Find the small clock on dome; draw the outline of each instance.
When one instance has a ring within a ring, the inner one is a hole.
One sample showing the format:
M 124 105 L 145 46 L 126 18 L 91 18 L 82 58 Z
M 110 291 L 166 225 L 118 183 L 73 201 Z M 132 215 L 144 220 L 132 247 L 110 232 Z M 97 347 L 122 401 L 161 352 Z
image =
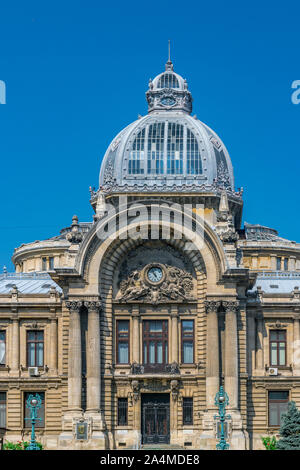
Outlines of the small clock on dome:
M 164 106 L 174 106 L 176 104 L 176 100 L 174 98 L 170 97 L 163 97 L 160 101 L 160 103 Z

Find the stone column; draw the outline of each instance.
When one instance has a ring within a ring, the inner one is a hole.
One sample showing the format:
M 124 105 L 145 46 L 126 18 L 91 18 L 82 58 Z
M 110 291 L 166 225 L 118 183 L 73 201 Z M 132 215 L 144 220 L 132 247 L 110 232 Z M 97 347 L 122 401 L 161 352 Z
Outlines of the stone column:
M 207 301 L 205 302 L 207 317 L 207 326 L 206 349 L 206 405 L 208 410 L 215 408 L 214 399 L 215 401 L 215 396 L 219 389 L 219 380 L 220 376 L 219 363 L 219 340 L 218 317 L 218 310 L 221 304 L 221 301 Z
M 88 309 L 88 323 L 87 346 L 86 356 L 87 364 L 87 413 L 100 413 L 100 371 L 101 367 L 100 356 L 100 312 L 101 302 L 97 301 L 89 301 L 83 303 Z
M 51 319 L 50 328 L 50 359 L 49 366 L 51 375 L 52 374 L 57 374 L 57 357 L 58 359 L 57 350 L 58 345 L 57 336 L 57 320 L 55 316 L 54 315 Z
M 132 342 L 131 340 L 132 348 L 132 362 L 137 362 L 135 363 L 140 364 L 140 321 L 139 306 L 134 305 L 132 308 L 132 318 L 133 322 L 132 329 Z
M 19 319 L 17 314 L 14 314 L 12 318 L 12 333 L 11 337 L 10 356 L 10 364 L 8 364 L 11 368 L 11 375 L 19 375 L 20 359 L 19 361 L 20 355 L 20 338 L 19 323 Z
M 68 380 L 68 405 L 69 411 L 78 412 L 82 412 L 81 405 L 82 373 L 81 329 L 80 320 L 80 309 L 82 305 L 82 301 L 73 301 L 69 302 L 65 302 L 70 313 L 69 332 Z
M 171 363 L 174 362 L 179 363 L 179 349 L 178 328 L 178 310 L 176 306 L 172 306 L 171 309 L 171 339 L 172 337 L 171 346 Z
M 258 374 L 260 375 L 264 375 L 264 347 L 263 340 L 264 342 L 263 331 L 263 316 L 262 312 L 261 312 L 257 314 L 256 319 L 257 332 L 256 337 L 256 369 Z
M 234 410 L 238 410 L 238 343 L 237 324 L 238 302 L 234 301 L 223 301 L 222 303 L 225 310 L 225 365 L 224 369 L 225 383 L 225 390 L 229 398 L 229 407 Z
M 255 317 L 255 313 L 253 312 L 248 312 L 247 319 L 247 353 L 248 351 L 247 360 L 247 371 L 250 376 L 254 375 L 255 365 L 255 346 L 256 342 L 255 340 L 256 334 Z

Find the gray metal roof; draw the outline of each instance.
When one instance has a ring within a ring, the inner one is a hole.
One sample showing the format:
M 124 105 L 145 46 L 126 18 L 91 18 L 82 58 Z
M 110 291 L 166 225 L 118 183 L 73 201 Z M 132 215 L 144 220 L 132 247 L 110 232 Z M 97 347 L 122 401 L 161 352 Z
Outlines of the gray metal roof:
M 55 287 L 58 292 L 62 292 L 61 288 L 55 283 L 47 273 L 4 273 L 0 275 L 0 294 L 9 294 L 15 286 L 20 293 L 25 294 L 48 294 L 51 287 Z
M 265 272 L 259 273 L 257 279 L 253 288 L 247 292 L 250 294 L 257 292 L 257 288 L 261 288 L 262 291 L 269 294 L 285 294 L 290 293 L 296 288 L 300 289 L 300 272 L 282 272 L 279 271 L 275 272 Z

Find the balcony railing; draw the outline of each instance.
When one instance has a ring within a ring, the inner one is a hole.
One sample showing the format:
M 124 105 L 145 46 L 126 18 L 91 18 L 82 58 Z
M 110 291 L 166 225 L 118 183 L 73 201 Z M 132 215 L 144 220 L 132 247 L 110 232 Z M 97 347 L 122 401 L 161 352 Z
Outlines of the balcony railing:
M 174 375 L 176 374 L 180 374 L 179 365 L 175 362 L 174 362 L 170 364 L 143 364 L 133 363 L 131 366 L 131 373 L 139 375 L 140 374 L 170 374 Z

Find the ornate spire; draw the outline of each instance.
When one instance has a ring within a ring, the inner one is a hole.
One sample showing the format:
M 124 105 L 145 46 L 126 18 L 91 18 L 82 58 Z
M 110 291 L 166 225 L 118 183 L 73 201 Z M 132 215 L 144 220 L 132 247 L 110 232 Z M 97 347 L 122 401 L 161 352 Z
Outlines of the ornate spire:
M 168 71 L 173 71 L 173 64 L 170 57 L 170 40 L 168 40 L 168 60 L 165 66 L 165 70 Z
M 170 41 L 169 39 L 168 54 L 168 60 L 165 67 L 167 69 L 152 80 L 149 80 L 149 88 L 146 94 L 148 105 L 148 112 L 156 111 L 160 110 L 165 111 L 178 111 L 178 110 L 186 112 L 190 114 L 192 111 L 192 97 L 187 85 L 187 81 L 178 74 L 173 71 L 173 64 L 171 60 L 170 45 Z

